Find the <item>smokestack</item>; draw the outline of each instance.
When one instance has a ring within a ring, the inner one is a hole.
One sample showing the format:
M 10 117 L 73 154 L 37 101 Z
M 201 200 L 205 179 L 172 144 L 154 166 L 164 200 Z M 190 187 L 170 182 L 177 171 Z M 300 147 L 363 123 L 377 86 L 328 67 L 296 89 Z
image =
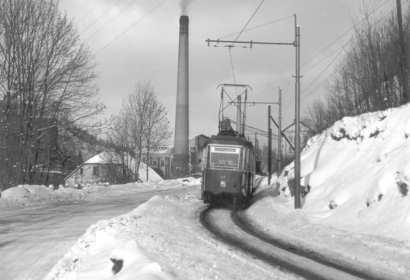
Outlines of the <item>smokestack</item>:
M 175 125 L 174 148 L 174 156 L 173 160 L 174 172 L 174 176 L 180 177 L 189 174 L 189 96 L 189 17 L 183 14 L 180 18 L 179 44 L 178 67 L 176 110 Z

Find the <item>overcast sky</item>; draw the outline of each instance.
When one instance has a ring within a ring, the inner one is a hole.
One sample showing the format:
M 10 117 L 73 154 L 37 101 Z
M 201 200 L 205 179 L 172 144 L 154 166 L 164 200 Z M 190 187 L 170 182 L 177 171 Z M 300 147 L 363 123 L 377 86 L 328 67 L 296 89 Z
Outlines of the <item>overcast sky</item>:
M 175 109 L 178 41 L 178 22 L 181 11 L 178 0 L 60 0 L 61 7 L 73 20 L 83 40 L 95 54 L 101 99 L 107 106 L 106 115 L 114 114 L 120 109 L 122 100 L 132 91 L 138 81 L 151 81 L 161 102 L 166 105 L 173 129 Z M 304 109 L 314 100 L 325 94 L 329 76 L 335 61 L 342 57 L 349 35 L 341 37 L 352 25 L 354 21 L 359 21 L 363 4 L 361 0 L 266 0 L 260 10 L 249 25 L 250 28 L 286 17 L 288 18 L 245 33 L 240 38 L 246 40 L 282 41 L 289 42 L 293 41 L 293 29 L 292 14 L 297 14 L 302 36 L 302 105 Z M 215 88 L 219 83 L 232 82 L 232 73 L 227 48 L 208 47 L 204 41 L 208 38 L 215 39 L 231 33 L 239 32 L 261 0 L 193 0 L 188 9 L 190 20 L 190 136 L 216 133 L 217 123 L 218 94 Z M 250 84 L 254 90 L 250 99 L 261 101 L 276 101 L 278 86 L 284 90 L 284 106 L 285 124 L 292 122 L 293 118 L 294 82 L 294 51 L 293 47 L 273 46 L 256 46 L 252 49 L 236 48 L 232 50 L 233 61 L 237 82 Z M 248 108 L 248 124 L 266 129 L 266 106 L 257 106 Z M 396 1 L 390 0 L 366 0 L 365 4 L 370 10 L 379 7 L 373 16 L 380 16 L 390 11 Z M 339 38 L 334 45 L 324 48 Z M 225 39 L 233 39 L 234 35 Z

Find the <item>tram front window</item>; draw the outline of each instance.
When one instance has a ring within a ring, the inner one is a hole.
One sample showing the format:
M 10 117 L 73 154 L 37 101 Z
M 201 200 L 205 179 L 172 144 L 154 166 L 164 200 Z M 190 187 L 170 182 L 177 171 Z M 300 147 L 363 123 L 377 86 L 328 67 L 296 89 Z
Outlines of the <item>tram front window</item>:
M 240 160 L 240 148 L 232 147 L 220 147 L 216 146 L 211 148 L 210 163 L 210 167 L 216 169 L 237 169 L 239 168 Z

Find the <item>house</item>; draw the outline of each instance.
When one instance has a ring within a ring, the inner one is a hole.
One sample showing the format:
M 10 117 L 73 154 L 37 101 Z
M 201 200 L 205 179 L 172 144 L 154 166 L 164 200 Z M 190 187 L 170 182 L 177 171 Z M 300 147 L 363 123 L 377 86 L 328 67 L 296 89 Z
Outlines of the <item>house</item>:
M 106 152 L 104 151 L 92 157 L 80 165 L 65 178 L 65 185 L 71 187 L 76 187 L 95 184 L 101 184 L 105 183 L 112 184 L 119 184 L 133 181 L 134 175 L 118 154 L 111 152 Z

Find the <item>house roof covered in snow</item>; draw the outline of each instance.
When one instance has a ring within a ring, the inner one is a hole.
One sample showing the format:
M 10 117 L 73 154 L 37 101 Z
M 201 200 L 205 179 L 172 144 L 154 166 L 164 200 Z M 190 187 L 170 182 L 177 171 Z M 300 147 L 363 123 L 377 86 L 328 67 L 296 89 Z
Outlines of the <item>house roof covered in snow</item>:
M 137 167 L 137 163 L 135 159 L 128 153 L 124 154 L 124 163 L 121 156 L 118 153 L 108 151 L 104 151 L 92 157 L 80 165 L 67 176 L 65 177 L 65 181 L 72 176 L 83 166 L 89 164 L 125 164 L 131 171 L 135 172 Z M 150 182 L 158 182 L 162 180 L 161 176 L 156 173 L 151 167 L 147 166 L 142 162 L 139 163 L 139 168 L 138 173 L 141 175 L 146 173 L 147 168 L 149 173 L 148 180 Z M 144 177 L 145 176 L 141 176 L 141 180 L 145 182 Z
M 91 158 L 84 162 L 84 164 L 121 164 L 121 160 L 118 154 L 111 152 L 104 151 L 92 157 Z

